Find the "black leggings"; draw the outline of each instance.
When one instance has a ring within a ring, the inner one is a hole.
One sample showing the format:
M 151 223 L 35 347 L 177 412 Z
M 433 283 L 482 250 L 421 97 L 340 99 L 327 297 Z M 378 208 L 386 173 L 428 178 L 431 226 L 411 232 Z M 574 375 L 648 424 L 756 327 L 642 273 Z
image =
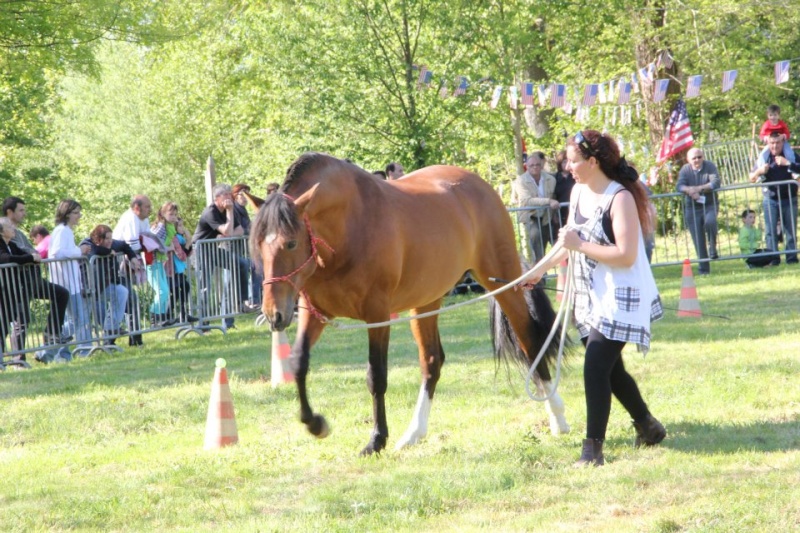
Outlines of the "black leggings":
M 609 340 L 596 330 L 591 328 L 589 336 L 582 339 L 586 349 L 584 367 L 584 378 L 587 412 L 587 427 L 586 438 L 604 439 L 609 419 L 612 392 L 635 421 L 641 421 L 650 413 L 633 378 L 625 370 L 621 353 L 626 342 Z

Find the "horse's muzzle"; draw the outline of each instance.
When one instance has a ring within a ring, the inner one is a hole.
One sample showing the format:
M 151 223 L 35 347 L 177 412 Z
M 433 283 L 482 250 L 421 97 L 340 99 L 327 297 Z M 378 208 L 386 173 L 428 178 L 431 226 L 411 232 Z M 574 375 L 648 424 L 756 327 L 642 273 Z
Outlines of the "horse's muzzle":
M 293 319 L 294 313 L 282 313 L 277 311 L 271 315 L 267 314 L 265 316 L 269 324 L 272 331 L 283 331 L 288 328 L 291 323 Z

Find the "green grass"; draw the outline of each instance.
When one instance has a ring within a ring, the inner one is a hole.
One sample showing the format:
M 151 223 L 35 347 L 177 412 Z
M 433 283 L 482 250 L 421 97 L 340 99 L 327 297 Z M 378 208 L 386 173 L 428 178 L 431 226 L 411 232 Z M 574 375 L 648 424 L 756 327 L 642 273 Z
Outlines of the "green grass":
M 270 333 L 239 319 L 237 331 L 175 341 L 166 333 L 145 337 L 146 347 L 60 365 L 0 373 L 0 531 L 612 531 L 787 531 L 800 529 L 800 315 L 798 266 L 749 271 L 734 261 L 713 263 L 713 276 L 695 279 L 703 312 L 729 317 L 677 318 L 673 309 L 655 326 L 653 348 L 646 358 L 626 348 L 626 365 L 637 380 L 652 411 L 668 427 L 669 437 L 658 448 L 634 450 L 631 424 L 618 402 L 612 406 L 604 468 L 573 470 L 586 424 L 579 351 L 572 357 L 560 387 L 574 432 L 560 437 L 550 436 L 544 407 L 526 398 L 521 378 L 497 372 L 491 356 L 484 304 L 462 308 L 441 318 L 442 341 L 448 356 L 434 403 L 428 437 L 419 445 L 396 453 L 392 447 L 409 423 L 419 386 L 417 354 L 407 325 L 393 327 L 387 400 L 391 447 L 379 457 L 358 458 L 371 430 L 371 402 L 365 385 L 366 333 L 329 330 L 314 350 L 309 384 L 312 406 L 327 417 L 333 431 L 326 440 L 313 439 L 299 422 L 294 386 L 271 389 L 269 382 Z M 241 443 L 223 450 L 203 451 L 203 438 L 214 360 L 226 357 Z M 664 267 L 655 271 L 665 307 L 677 308 L 681 284 L 681 267 Z

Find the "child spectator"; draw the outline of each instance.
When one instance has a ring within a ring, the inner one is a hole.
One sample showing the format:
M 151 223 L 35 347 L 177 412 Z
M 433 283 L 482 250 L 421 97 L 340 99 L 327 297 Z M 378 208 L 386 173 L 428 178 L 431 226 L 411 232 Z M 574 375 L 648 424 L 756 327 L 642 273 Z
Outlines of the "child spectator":
M 767 119 L 763 124 L 760 131 L 759 136 L 762 141 L 766 144 L 771 134 L 776 133 L 780 134 L 784 136 L 784 152 L 784 157 L 791 162 L 795 163 L 795 156 L 789 142 L 790 132 L 786 123 L 780 119 L 780 107 L 774 103 L 767 107 Z M 765 148 L 761 154 L 761 159 L 766 161 L 768 149 Z
M 765 252 L 764 249 L 759 248 L 762 237 L 761 230 L 755 227 L 756 212 L 750 208 L 743 211 L 741 216 L 743 224 L 739 231 L 739 244 L 742 255 L 749 255 Z M 772 259 L 769 255 L 762 257 L 746 257 L 745 260 L 748 268 L 759 268 L 769 265 Z
M 34 244 L 36 250 L 40 255 L 42 259 L 47 259 L 51 239 L 49 231 L 42 225 L 34 225 L 30 231 L 30 237 Z

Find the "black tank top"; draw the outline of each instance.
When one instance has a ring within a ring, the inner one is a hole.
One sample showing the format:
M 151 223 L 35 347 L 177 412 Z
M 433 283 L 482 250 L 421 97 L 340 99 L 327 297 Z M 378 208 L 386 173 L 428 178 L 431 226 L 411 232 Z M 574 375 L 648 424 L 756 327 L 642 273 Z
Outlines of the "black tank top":
M 606 234 L 612 244 L 616 244 L 613 230 L 613 226 L 610 214 L 610 206 L 613 202 L 613 198 L 611 203 L 609 203 L 609 209 L 603 212 L 601 221 L 603 230 Z M 579 224 L 583 224 L 589 219 L 582 215 L 579 208 L 579 197 L 576 203 L 574 219 Z M 614 196 L 620 192 L 626 189 L 620 189 Z

